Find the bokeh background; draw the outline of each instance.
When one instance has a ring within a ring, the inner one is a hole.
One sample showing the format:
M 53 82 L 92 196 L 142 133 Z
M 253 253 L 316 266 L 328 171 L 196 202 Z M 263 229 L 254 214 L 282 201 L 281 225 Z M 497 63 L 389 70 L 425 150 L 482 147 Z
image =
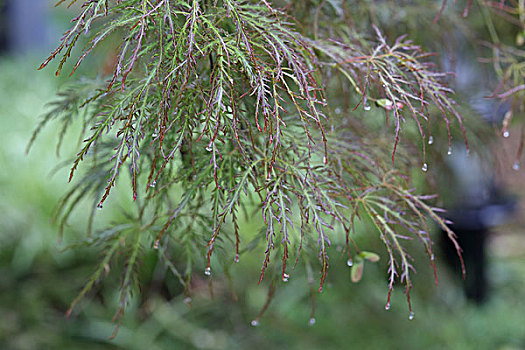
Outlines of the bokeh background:
M 261 258 L 246 256 L 230 270 L 231 282 L 218 272 L 212 287 L 204 276 L 194 278 L 192 300 L 189 304 L 176 281 L 157 260 L 154 251 L 146 252 L 141 267 L 142 289 L 128 309 L 117 336 L 110 340 L 115 326 L 112 320 L 118 301 L 117 287 L 118 276 L 96 287 L 70 317 L 65 317 L 66 311 L 95 267 L 99 257 L 97 249 L 79 248 L 64 250 L 67 242 L 75 242 L 82 237 L 83 212 L 76 213 L 70 221 L 64 242 L 59 242 L 56 223 L 52 219 L 56 204 L 71 185 L 67 181 L 68 161 L 78 147 L 79 141 L 75 131 L 68 133 L 58 156 L 56 151 L 57 125 L 45 128 L 28 154 L 25 150 L 33 131 L 60 89 L 68 82 L 67 77 L 55 77 L 53 69 L 37 70 L 66 27 L 71 11 L 53 8 L 48 1 L 16 0 L 0 20 L 2 31 L 0 65 L 0 349 L 321 349 L 525 349 L 525 243 L 521 200 L 512 216 L 492 229 L 487 243 L 489 294 L 485 303 L 477 304 L 467 300 L 462 292 L 461 281 L 438 255 L 440 285 L 434 286 L 433 272 L 423 256 L 414 255 L 418 271 L 412 296 L 416 318 L 409 320 L 405 298 L 400 287 L 394 290 L 392 309 L 384 310 L 387 288 L 385 276 L 386 263 L 368 264 L 362 281 L 353 285 L 344 256 L 333 255 L 327 285 L 322 294 L 315 293 L 315 322 L 311 318 L 312 301 L 308 281 L 298 276 L 276 289 L 275 297 L 257 327 L 249 325 L 265 302 L 269 285 L 257 285 Z M 517 199 L 524 193 L 524 170 L 499 172 L 498 181 Z M 519 142 L 518 133 L 511 130 L 511 137 L 500 140 L 496 153 L 504 169 Z M 122 215 L 122 206 L 130 205 L 128 193 L 124 182 L 112 205 L 104 211 L 105 221 Z M 104 63 L 104 57 L 90 61 L 73 78 L 92 75 Z M 382 252 L 381 244 L 372 240 L 368 243 L 372 250 Z M 241 230 L 258 230 L 254 223 L 245 223 Z

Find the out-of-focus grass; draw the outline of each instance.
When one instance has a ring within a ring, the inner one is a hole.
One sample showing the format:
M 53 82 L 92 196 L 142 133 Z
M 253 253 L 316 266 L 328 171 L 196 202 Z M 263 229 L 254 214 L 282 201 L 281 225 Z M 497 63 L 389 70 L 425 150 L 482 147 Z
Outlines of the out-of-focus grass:
M 316 325 L 309 326 L 310 311 L 308 282 L 298 271 L 277 290 L 275 299 L 258 327 L 248 325 L 264 303 L 266 288 L 256 284 L 262 256 L 241 256 L 241 262 L 230 269 L 239 301 L 233 302 L 229 288 L 219 272 L 213 273 L 215 299 L 210 301 L 208 281 L 196 272 L 192 307 L 188 308 L 178 293 L 178 285 L 157 262 L 154 251 L 147 252 L 142 264 L 143 276 L 142 297 L 137 296 L 128 310 L 122 327 L 114 340 L 109 339 L 114 326 L 110 320 L 117 303 L 116 285 L 110 280 L 90 295 L 71 319 L 65 319 L 64 313 L 94 267 L 98 256 L 95 250 L 58 251 L 56 227 L 50 221 L 55 204 L 68 187 L 67 167 L 50 176 L 54 167 L 76 151 L 75 134 L 66 139 L 62 159 L 55 156 L 56 129 L 52 125 L 43 131 L 29 155 L 25 155 L 25 148 L 33 130 L 45 110 L 44 105 L 53 99 L 58 83 L 51 70 L 37 72 L 38 61 L 2 59 L 0 65 L 0 221 L 0 349 L 247 349 L 505 349 L 525 349 L 525 261 L 496 255 L 491 257 L 492 299 L 480 309 L 465 303 L 460 291 L 447 274 L 445 266 L 440 266 L 441 285 L 434 288 L 430 270 L 423 259 L 416 265 L 420 267 L 413 296 L 416 318 L 410 322 L 401 288 L 395 289 L 391 311 L 383 310 L 387 290 L 384 278 L 385 264 L 367 264 L 362 282 L 351 284 L 345 261 L 334 250 L 327 286 L 317 297 Z M 118 215 L 119 208 L 107 206 L 108 216 Z M 244 225 L 240 230 L 257 230 L 254 226 Z M 77 224 L 75 216 L 70 225 Z
M 67 185 L 67 179 L 63 170 L 51 177 L 52 170 L 57 164 L 54 146 L 56 136 L 52 127 L 44 131 L 38 145 L 26 156 L 25 151 L 30 135 L 44 111 L 43 106 L 52 99 L 56 91 L 57 79 L 52 78 L 52 72 L 37 73 L 38 61 L 19 58 L 2 58 L 0 62 L 0 199 L 0 291 L 0 348 L 10 349 L 69 348 L 95 348 L 91 346 L 83 346 L 82 342 L 73 342 L 69 336 L 77 322 L 64 319 L 63 315 L 69 301 L 75 294 L 90 268 L 88 262 L 92 263 L 95 257 L 75 252 L 59 253 L 57 246 L 56 228 L 50 222 L 55 204 Z

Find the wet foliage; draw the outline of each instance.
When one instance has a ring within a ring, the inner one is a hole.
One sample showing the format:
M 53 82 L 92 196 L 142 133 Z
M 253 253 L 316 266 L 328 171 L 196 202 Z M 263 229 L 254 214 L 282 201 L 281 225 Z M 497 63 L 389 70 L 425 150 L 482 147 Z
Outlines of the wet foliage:
M 68 6 L 77 6 L 79 12 L 41 69 L 57 61 L 59 76 L 72 59 L 71 75 L 103 43 L 111 45 L 111 64 L 104 77 L 79 79 L 62 91 L 31 139 L 31 145 L 42 128 L 51 121 L 59 121 L 57 151 L 70 125 L 81 120 L 81 145 L 72 163 L 69 178 L 72 184 L 55 211 L 61 235 L 71 215 L 83 201 L 91 202 L 85 240 L 72 246 L 96 245 L 102 253 L 98 266 L 72 304 L 70 311 L 98 283 L 114 269 L 121 276 L 119 304 L 115 319 L 118 325 L 133 294 L 138 291 L 137 271 L 145 254 L 154 249 L 183 287 L 183 295 L 191 297 L 194 274 L 209 276 L 220 265 L 229 279 L 228 266 L 262 250 L 260 282 L 269 278 L 268 301 L 253 322 L 257 322 L 271 301 L 278 281 L 288 281 L 297 270 L 306 272 L 312 295 L 322 290 L 327 278 L 331 245 L 341 246 L 349 261 L 352 282 L 360 281 L 365 261 L 376 262 L 380 255 L 360 249 L 356 225 L 371 224 L 376 230 L 366 232 L 384 243 L 388 283 L 387 310 L 394 285 L 403 286 L 412 318 L 410 295 L 414 266 L 407 248 L 409 240 L 418 240 L 435 272 L 433 244 L 429 236 L 433 222 L 454 238 L 432 196 L 417 193 L 411 180 L 414 168 L 428 173 L 427 145 L 433 143 L 433 129 L 444 130 L 450 154 L 454 133 L 469 148 L 462 116 L 448 84 L 451 75 L 437 68 L 435 57 L 402 33 L 384 32 L 374 16 L 387 5 L 380 1 L 366 5 L 342 1 L 263 1 L 93 0 L 83 3 L 72 0 Z M 503 120 L 503 128 L 523 106 L 522 51 L 493 41 L 490 47 L 495 51 L 494 64 L 502 79 L 493 96 L 514 99 L 512 112 Z M 98 209 L 103 211 L 117 187 L 122 177 L 130 179 L 130 196 L 134 201 L 120 220 L 95 230 Z M 480 11 L 494 10 L 503 16 L 517 17 L 523 30 L 523 8 L 490 4 L 476 7 Z M 432 19 L 439 27 L 447 1 L 433 3 Z M 259 219 L 262 229 L 254 233 L 242 232 L 240 223 Z M 82 42 L 81 52 L 74 49 Z

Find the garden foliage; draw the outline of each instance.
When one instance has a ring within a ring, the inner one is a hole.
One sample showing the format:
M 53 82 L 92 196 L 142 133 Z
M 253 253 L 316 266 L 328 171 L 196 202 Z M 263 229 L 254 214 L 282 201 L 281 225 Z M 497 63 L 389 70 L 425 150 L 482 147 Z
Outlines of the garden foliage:
M 376 15 L 393 5 L 380 1 L 360 2 L 331 0 L 285 1 L 189 0 L 92 0 L 77 4 L 74 0 L 67 5 L 78 7 L 78 14 L 41 69 L 53 61 L 58 62 L 57 76 L 66 68 L 69 57 L 74 56 L 71 74 L 103 43 L 113 45 L 113 64 L 107 77 L 77 80 L 60 94 L 34 135 L 51 120 L 60 120 L 58 148 L 69 126 L 77 119 L 83 120 L 82 145 L 72 163 L 69 180 L 74 183 L 57 208 L 57 220 L 61 234 L 75 208 L 84 200 L 93 200 L 85 244 L 99 246 L 104 253 L 98 266 L 72 307 L 105 275 L 113 259 L 123 259 L 120 304 L 117 319 L 121 317 L 136 285 L 135 272 L 144 250 L 157 249 L 158 254 L 191 296 L 191 274 L 200 273 L 210 276 L 215 265 L 237 262 L 255 249 L 264 250 L 260 278 L 289 280 L 297 265 L 304 265 L 312 284 L 317 270 L 318 290 L 322 290 L 327 275 L 330 245 L 341 236 L 349 264 L 353 263 L 351 281 L 360 280 L 364 260 L 377 261 L 378 255 L 359 249 L 354 230 L 360 219 L 374 224 L 377 237 L 384 243 L 388 268 L 388 306 L 394 284 L 402 283 L 410 307 L 412 260 L 405 248 L 408 239 L 418 239 L 435 270 L 433 246 L 429 235 L 434 221 L 455 241 L 431 195 L 418 194 L 412 188 L 410 176 L 414 168 L 428 172 L 427 145 L 432 143 L 434 125 L 445 130 L 450 154 L 454 129 L 467 144 L 465 130 L 451 89 L 447 84 L 451 77 L 437 68 L 435 56 L 414 44 L 407 35 L 386 36 Z M 515 111 L 523 106 L 523 61 L 523 52 L 498 42 L 496 30 L 491 26 L 496 70 L 503 79 L 493 95 L 502 98 L 515 97 Z M 125 172 L 130 173 L 133 204 L 124 220 L 94 231 L 93 222 Z M 463 4 L 466 12 L 493 10 L 523 26 L 523 2 L 508 1 L 470 4 Z M 264 230 L 249 235 L 239 228 L 241 217 L 263 219 Z M 439 27 L 447 6 L 446 2 L 431 2 L 427 10 Z M 176 246 L 184 254 L 174 259 L 171 253 Z M 218 248 L 227 250 L 218 260 L 214 258 Z M 205 271 L 192 271 L 205 260 Z M 79 42 L 85 43 L 81 51 L 73 50 Z M 503 121 L 504 128 L 510 122 L 512 112 Z M 400 7 L 414 5 L 403 1 Z

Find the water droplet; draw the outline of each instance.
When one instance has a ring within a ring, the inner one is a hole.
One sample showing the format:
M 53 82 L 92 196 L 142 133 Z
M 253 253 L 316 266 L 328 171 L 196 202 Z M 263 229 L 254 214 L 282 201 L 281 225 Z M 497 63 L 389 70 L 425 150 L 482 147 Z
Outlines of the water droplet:
M 341 108 L 338 107 L 334 110 L 335 114 L 341 114 L 342 111 Z
M 255 327 L 259 326 L 259 320 L 255 319 L 253 320 L 252 320 L 250 324 L 251 324 L 251 326 Z
M 282 276 L 282 281 L 284 282 L 288 282 L 290 276 L 288 274 L 284 273 Z
M 159 135 L 155 132 L 153 134 L 152 132 L 152 137 L 155 138 Z
M 206 151 L 211 152 L 213 150 L 212 145 L 212 143 L 211 143 L 206 147 Z
M 349 266 L 349 267 L 353 266 L 353 260 L 352 259 L 348 259 L 347 262 L 347 266 Z
M 210 267 L 206 267 L 205 271 L 204 272 L 205 275 L 207 276 L 211 276 L 211 269 Z
M 448 154 L 450 156 L 452 153 L 452 147 L 449 147 L 447 152 L 447 156 Z
M 433 261 L 435 260 L 435 256 L 433 252 L 430 257 L 430 260 Z
M 327 162 L 327 158 L 325 155 L 323 158 L 323 164 L 325 164 L 326 166 Z
M 311 326 L 315 325 L 316 321 L 316 320 L 313 316 L 311 319 L 310 317 L 309 324 Z
M 234 262 L 237 263 L 239 262 L 240 258 L 239 259 L 239 254 L 236 254 L 235 258 L 234 256 Z
M 371 110 L 371 106 L 370 105 L 366 105 L 365 103 L 364 108 L 365 111 L 370 111 Z
M 411 311 L 409 314 L 409 320 L 413 320 L 415 316 L 414 312 Z
M 425 163 L 421 166 L 423 167 L 421 168 L 423 172 L 427 172 L 428 171 L 428 167 L 427 163 Z
M 192 298 L 190 297 L 185 297 L 183 301 L 185 302 L 183 303 L 190 304 L 192 300 Z
M 512 165 L 513 170 L 518 171 L 520 170 L 520 161 L 516 161 L 515 163 L 514 161 L 513 167 Z
M 103 204 L 101 203 L 100 202 L 97 206 L 97 209 L 100 210 L 103 208 Z
M 434 143 L 434 139 L 433 136 L 429 136 L 428 143 L 430 145 L 432 145 Z
M 388 310 L 386 311 L 390 310 L 391 306 L 390 302 L 387 302 L 385 306 L 385 310 Z
M 509 131 L 507 130 L 506 129 L 503 133 L 503 137 L 506 138 L 508 138 L 510 135 Z
M 148 186 L 154 188 L 156 185 L 156 181 L 154 181 Z
M 160 242 L 158 241 L 160 240 L 157 240 L 154 242 L 153 249 L 157 250 L 158 249 L 159 249 Z

